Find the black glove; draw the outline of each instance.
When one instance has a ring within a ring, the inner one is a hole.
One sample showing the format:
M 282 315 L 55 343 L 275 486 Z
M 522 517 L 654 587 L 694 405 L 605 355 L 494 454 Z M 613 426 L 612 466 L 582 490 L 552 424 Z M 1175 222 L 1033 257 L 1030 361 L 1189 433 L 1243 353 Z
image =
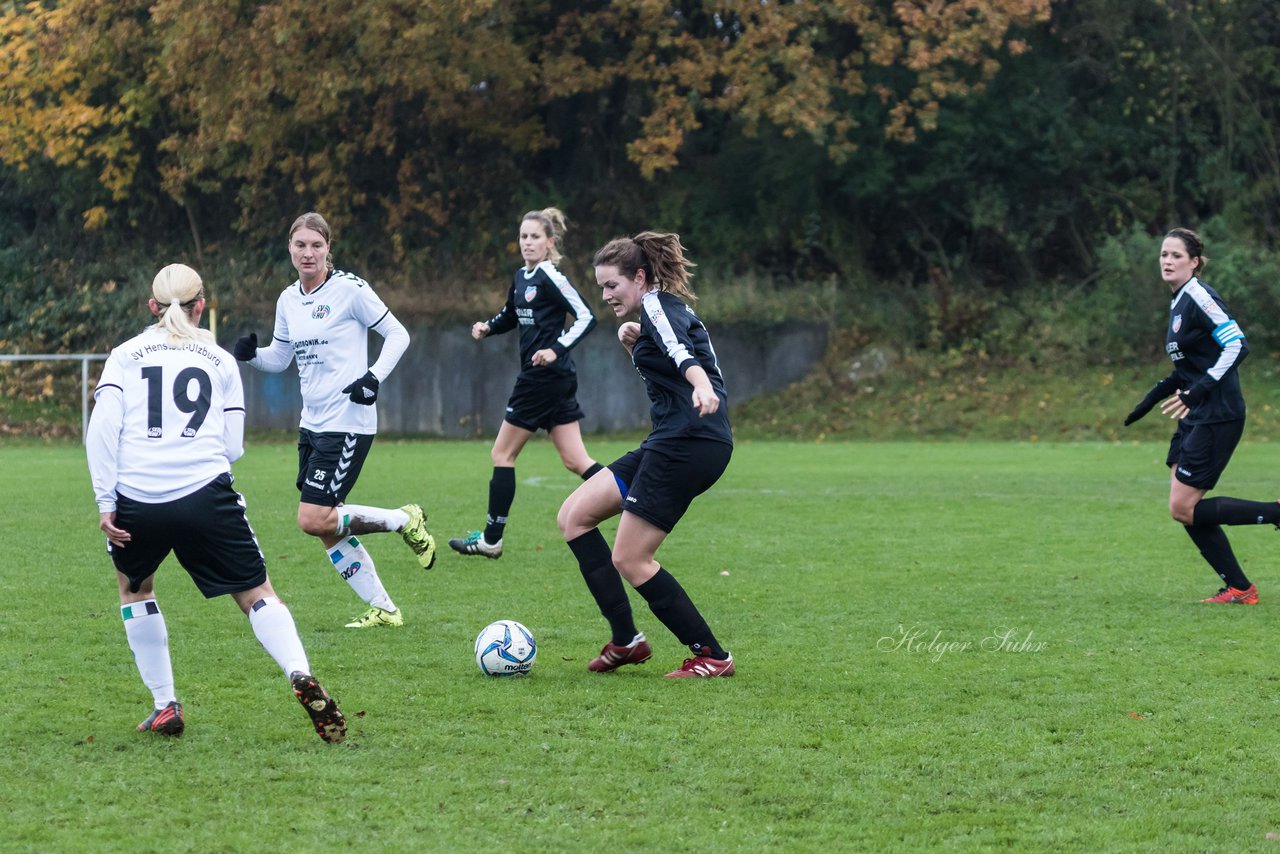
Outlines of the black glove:
M 1210 384 L 1206 384 L 1202 382 L 1198 382 L 1189 388 L 1179 392 L 1179 395 L 1183 402 L 1189 409 L 1193 409 L 1206 399 L 1210 390 Z
M 233 346 L 232 351 L 235 358 L 240 361 L 247 361 L 251 360 L 256 356 L 258 345 L 256 333 L 252 333 L 238 339 Z
M 1144 417 L 1157 403 L 1166 398 L 1176 390 L 1177 386 L 1176 374 L 1172 374 L 1158 382 L 1124 420 L 1124 425 L 1128 426 Z
M 364 376 L 343 388 L 342 392 L 348 394 L 350 400 L 354 403 L 362 405 L 371 405 L 376 403 L 380 381 L 369 370 Z

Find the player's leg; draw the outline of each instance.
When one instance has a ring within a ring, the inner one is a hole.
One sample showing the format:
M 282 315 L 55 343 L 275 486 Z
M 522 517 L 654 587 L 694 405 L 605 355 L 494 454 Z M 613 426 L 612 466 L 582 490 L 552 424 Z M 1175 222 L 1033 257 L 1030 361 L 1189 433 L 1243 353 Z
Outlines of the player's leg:
M 436 552 L 435 541 L 426 524 L 427 517 L 420 504 L 409 504 L 395 509 L 343 503 L 357 481 L 373 442 L 373 435 L 349 434 L 311 434 L 306 461 L 300 462 L 299 487 L 305 496 L 309 488 L 321 492 L 322 500 L 311 502 L 312 506 L 299 510 L 299 525 L 302 530 L 325 541 L 327 549 L 352 535 L 388 532 L 399 533 L 412 550 L 423 568 L 429 569 L 435 564 Z M 337 460 L 332 469 L 326 468 L 333 446 L 338 448 Z M 338 498 L 336 506 L 328 503 L 328 495 Z M 318 456 L 314 448 L 324 448 Z M 304 446 L 300 441 L 300 458 Z
M 1230 459 L 1242 431 L 1243 423 L 1233 422 L 1228 424 L 1200 425 L 1180 430 L 1181 444 L 1177 458 L 1171 466 L 1169 509 L 1172 517 L 1182 524 L 1204 558 L 1223 581 L 1224 586 L 1217 594 L 1202 601 L 1209 603 L 1257 604 L 1258 600 L 1257 590 L 1244 573 L 1217 518 L 1222 506 L 1216 498 L 1205 510 L 1201 510 L 1206 492 L 1214 486 Z
M 549 435 L 565 467 L 570 471 L 580 476 L 584 481 L 588 480 L 603 467 L 587 453 L 581 434 L 579 420 L 568 423 L 559 424 L 551 428 Z
M 108 547 L 117 572 L 122 623 L 140 678 L 153 697 L 153 712 L 137 726 L 137 731 L 149 731 L 165 735 L 180 735 L 185 727 L 181 705 L 177 699 L 165 618 L 158 605 L 154 590 L 154 573 L 170 551 L 164 532 L 163 505 L 144 505 L 119 495 L 116 519 L 116 526 L 130 532 L 132 539 L 126 548 Z
M 248 520 L 244 498 L 232 488 L 231 476 L 227 474 L 219 477 L 195 493 L 175 503 L 174 529 L 183 532 L 174 545 L 175 556 L 207 599 L 229 594 L 248 618 L 256 638 L 290 680 L 296 695 L 300 684 L 314 683 L 305 651 L 290 611 L 276 595 L 267 575 L 265 560 Z M 307 699 L 299 698 L 307 708 L 318 733 L 327 741 L 340 741 L 345 733 L 345 724 L 337 708 L 316 682 Z
M 614 544 L 612 561 L 622 575 L 646 601 L 653 613 L 694 655 L 669 677 L 732 676 L 735 668 L 732 655 L 721 646 L 708 624 L 678 580 L 655 560 L 656 552 L 697 495 L 711 487 L 726 468 L 733 449 L 729 445 L 713 441 L 681 440 L 648 447 L 630 487 Z
M 290 611 L 278 597 L 268 579 L 261 584 L 249 589 L 231 594 L 237 604 L 246 615 L 259 642 L 283 670 L 296 697 L 307 712 L 318 735 L 327 743 L 339 743 L 345 738 L 346 730 L 345 719 L 336 702 L 312 675 L 307 657 Z
M 159 608 L 154 594 L 153 577 L 148 577 L 132 592 L 133 584 L 127 576 L 118 571 L 121 611 L 126 637 L 141 679 L 152 695 L 154 707 L 150 715 L 136 726 L 139 732 L 149 731 L 164 735 L 181 735 L 185 727 L 182 706 L 177 700 L 165 619 Z
M 1195 505 L 1193 523 L 1197 525 L 1253 525 L 1265 523 L 1280 527 L 1280 501 L 1263 502 L 1227 497 L 1215 497 L 1202 499 Z
M 373 437 L 352 437 L 342 434 L 319 434 L 304 430 L 300 432 L 298 487 L 301 493 L 298 514 L 299 528 L 323 542 L 330 564 L 361 599 L 369 605 L 369 610 L 346 625 L 355 628 L 403 625 L 403 617 L 381 581 L 372 558 L 355 535 L 339 535 L 339 507 L 357 477 Z
M 619 572 L 646 601 L 653 614 L 694 654 L 680 669 L 666 675 L 675 677 L 692 676 L 728 676 L 733 674 L 734 666 L 731 654 L 721 646 L 701 613 L 677 579 L 654 559 L 657 549 L 669 533 L 634 513 L 625 512 L 620 520 L 613 551 L 613 561 Z
M 612 464 L 623 476 L 617 476 L 611 468 L 605 468 L 579 486 L 563 503 L 558 514 L 557 523 L 578 564 L 580 572 L 602 615 L 609 624 L 611 636 L 599 655 L 588 663 L 588 669 L 597 672 L 609 672 L 625 664 L 638 664 L 651 657 L 651 650 L 643 633 L 637 631 L 625 586 L 612 562 L 612 550 L 598 527 L 601 522 L 620 513 L 626 476 L 633 472 L 640 454 L 637 449 Z
M 548 421 L 548 433 L 565 467 L 570 471 L 578 475 L 585 481 L 590 479 L 602 466 L 589 455 L 583 443 L 580 427 L 584 414 L 576 399 L 577 382 L 576 377 L 568 377 L 557 383 L 560 399 Z
M 1271 501 L 1263 502 L 1227 497 L 1202 498 L 1195 502 L 1191 519 L 1183 522 L 1200 527 L 1210 527 L 1220 525 L 1243 525 L 1270 524 L 1280 527 L 1280 502 Z M 1197 434 L 1206 433 L 1212 437 L 1211 450 L 1203 465 L 1215 474 L 1207 489 L 1212 488 L 1229 462 L 1243 432 L 1243 422 L 1229 422 L 1223 424 L 1205 425 L 1197 429 Z M 1196 486 L 1204 486 L 1205 480 L 1195 480 Z
M 489 487 L 487 517 L 483 531 L 473 531 L 467 537 L 450 539 L 449 544 L 454 551 L 464 555 L 480 555 L 493 559 L 499 558 L 502 554 L 502 542 L 509 512 L 514 500 L 516 488 L 515 461 L 527 443 L 534 435 L 534 429 L 504 420 L 491 449 L 492 471 Z

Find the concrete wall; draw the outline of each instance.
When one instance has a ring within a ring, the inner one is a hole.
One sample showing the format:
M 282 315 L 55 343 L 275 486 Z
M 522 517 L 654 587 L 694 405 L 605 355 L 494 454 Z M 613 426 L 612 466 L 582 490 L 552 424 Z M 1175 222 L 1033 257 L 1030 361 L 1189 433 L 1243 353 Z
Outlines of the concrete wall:
M 467 326 L 409 328 L 412 344 L 391 376 L 382 386 L 378 405 L 380 431 L 456 438 L 496 434 L 518 371 L 517 332 L 474 342 Z M 777 390 L 805 376 L 826 350 L 826 325 L 794 323 L 772 326 L 723 324 L 712 327 L 712 337 L 728 389 L 730 406 L 761 393 Z M 582 423 L 584 433 L 648 428 L 648 402 L 642 382 L 616 338 L 616 328 L 605 319 L 573 352 L 579 376 L 578 399 L 586 415 Z M 291 429 L 297 426 L 302 403 L 295 366 L 282 373 L 270 375 L 241 364 L 249 428 Z M 382 341 L 376 334 L 370 336 L 374 355 Z

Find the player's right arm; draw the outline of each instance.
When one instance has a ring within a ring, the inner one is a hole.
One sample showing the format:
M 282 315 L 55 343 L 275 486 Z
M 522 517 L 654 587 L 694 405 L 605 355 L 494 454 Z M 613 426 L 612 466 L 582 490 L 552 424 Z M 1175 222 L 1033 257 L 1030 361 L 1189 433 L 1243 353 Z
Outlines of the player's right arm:
M 95 405 L 89 421 L 85 443 L 92 484 L 100 515 L 100 527 L 114 546 L 124 547 L 130 539 L 129 533 L 115 526 L 117 476 L 118 472 L 118 454 L 125 410 L 122 387 L 119 380 L 121 368 L 114 353 L 106 366 L 95 393 Z
M 246 360 L 248 364 L 257 369 L 272 373 L 282 372 L 292 362 L 294 354 L 289 333 L 283 302 L 286 297 L 282 294 L 277 304 L 272 342 L 267 346 L 258 348 L 253 358 Z
M 477 328 L 481 326 L 487 327 L 484 335 L 502 334 L 511 330 L 517 326 L 517 320 L 515 310 L 515 287 L 514 282 L 509 289 L 506 302 L 501 310 L 487 321 L 475 324 L 472 330 L 473 337 L 476 337 Z
M 119 387 L 100 385 L 95 393 L 95 404 L 89 422 L 86 437 L 86 450 L 95 497 L 100 512 L 114 512 L 116 508 L 116 490 L 118 470 L 118 453 L 124 418 L 123 394 Z
M 627 321 L 620 325 L 617 332 L 619 341 L 630 354 L 641 333 L 641 328 L 639 323 L 634 321 Z
M 1178 375 L 1174 372 L 1154 385 L 1153 387 L 1124 420 L 1124 425 L 1128 426 L 1144 417 L 1154 407 L 1156 403 L 1168 398 L 1176 392 L 1179 386 Z

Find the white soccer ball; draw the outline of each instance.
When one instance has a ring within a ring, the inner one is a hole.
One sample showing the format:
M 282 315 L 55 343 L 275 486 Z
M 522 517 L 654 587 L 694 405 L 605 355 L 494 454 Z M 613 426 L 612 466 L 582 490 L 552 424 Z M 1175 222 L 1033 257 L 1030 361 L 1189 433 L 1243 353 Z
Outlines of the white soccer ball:
M 521 623 L 511 620 L 499 620 L 488 625 L 478 635 L 475 642 L 475 659 L 481 671 L 489 676 L 512 676 L 528 674 L 534 663 L 537 650 L 536 642 L 531 632 Z

